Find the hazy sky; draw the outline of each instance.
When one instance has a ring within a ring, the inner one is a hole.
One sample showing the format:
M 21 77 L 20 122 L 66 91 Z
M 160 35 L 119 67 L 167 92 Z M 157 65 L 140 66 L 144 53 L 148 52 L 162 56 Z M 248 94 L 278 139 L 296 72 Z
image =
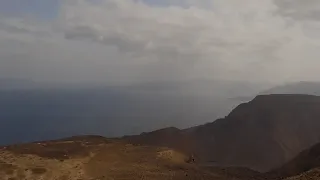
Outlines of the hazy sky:
M 309 80 L 318 81 L 320 77 L 320 0 L 314 0 L 137 0 L 0 0 L 0 78 L 31 78 L 39 81 L 89 81 L 121 83 L 160 80 L 207 78 L 231 80 L 270 81 L 275 82 Z

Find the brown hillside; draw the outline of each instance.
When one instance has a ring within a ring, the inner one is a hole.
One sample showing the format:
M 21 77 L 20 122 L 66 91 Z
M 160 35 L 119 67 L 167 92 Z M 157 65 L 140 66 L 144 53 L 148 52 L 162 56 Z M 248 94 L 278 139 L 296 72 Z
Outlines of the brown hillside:
M 320 174 L 318 170 L 312 170 L 318 168 L 320 168 L 320 144 L 317 144 L 311 148 L 306 150 L 302 152 L 295 158 L 280 168 L 274 170 L 269 173 L 276 174 L 280 177 L 288 177 L 295 176 L 301 174 L 307 175 L 307 174 L 311 175 L 311 172 Z
M 241 166 L 250 168 L 261 171 L 266 171 L 280 166 L 294 157 L 303 150 L 312 146 L 320 141 L 320 97 L 307 95 L 261 95 L 249 102 L 240 105 L 231 112 L 227 117 L 215 121 L 211 123 L 189 129 L 181 130 L 171 128 L 143 134 L 136 136 L 125 137 L 126 140 L 132 143 L 172 147 L 187 153 L 195 153 L 200 162 L 210 162 L 215 165 L 226 166 Z

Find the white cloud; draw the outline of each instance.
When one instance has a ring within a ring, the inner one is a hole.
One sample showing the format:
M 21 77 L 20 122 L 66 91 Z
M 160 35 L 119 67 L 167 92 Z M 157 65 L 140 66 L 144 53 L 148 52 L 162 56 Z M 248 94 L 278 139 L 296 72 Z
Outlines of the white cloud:
M 70 0 L 64 2 L 60 10 L 59 16 L 53 21 L 45 22 L 11 19 L 4 17 L 0 19 L 0 76 L 26 76 L 36 79 L 46 80 L 85 81 L 101 81 L 124 82 L 172 79 L 208 78 L 229 79 L 257 81 L 318 80 L 316 67 L 320 64 L 317 59 L 320 55 L 319 48 L 319 37 L 317 33 L 319 23 L 315 15 L 310 16 L 309 9 L 315 13 L 320 6 L 316 1 L 308 0 L 309 6 L 301 6 L 298 1 L 272 0 L 190 0 L 186 1 L 172 0 L 167 0 L 166 6 L 158 6 L 138 0 Z

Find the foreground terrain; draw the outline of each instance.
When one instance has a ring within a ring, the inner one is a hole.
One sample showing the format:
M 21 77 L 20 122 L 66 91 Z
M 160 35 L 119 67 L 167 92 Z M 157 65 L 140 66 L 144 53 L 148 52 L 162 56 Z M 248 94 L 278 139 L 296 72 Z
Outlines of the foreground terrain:
M 160 180 L 164 179 L 173 180 L 315 180 L 320 178 L 319 158 L 320 156 L 319 145 L 302 152 L 297 157 L 280 168 L 267 173 L 260 173 L 246 168 L 236 167 L 229 167 L 225 168 L 202 164 L 193 159 L 194 157 L 189 154 L 184 154 L 172 149 L 162 147 L 142 146 L 129 144 L 121 139 L 109 139 L 98 136 L 79 136 L 58 140 L 33 143 L 0 147 L 0 180 L 150 180 Z
M 167 179 L 209 179 L 216 180 L 239 179 L 246 178 L 252 179 L 259 173 L 245 169 L 232 169 L 228 170 L 219 168 L 202 167 L 192 163 L 187 163 L 189 156 L 167 148 L 140 146 L 134 146 L 118 140 L 112 140 L 101 137 L 93 136 L 84 136 L 82 137 L 74 137 L 60 140 L 9 146 L 0 148 L 0 180 L 18 180 L 22 179 L 29 180 L 107 180 L 115 179 L 118 180 Z

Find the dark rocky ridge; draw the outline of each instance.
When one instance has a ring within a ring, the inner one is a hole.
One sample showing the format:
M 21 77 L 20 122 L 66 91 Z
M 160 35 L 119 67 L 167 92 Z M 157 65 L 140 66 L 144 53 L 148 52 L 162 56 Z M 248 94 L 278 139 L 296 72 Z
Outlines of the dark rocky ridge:
M 171 147 L 189 153 L 196 154 L 200 162 L 214 162 L 214 164 L 222 166 L 240 166 L 262 171 L 267 171 L 274 168 L 279 167 L 296 156 L 299 152 L 312 146 L 320 141 L 320 97 L 308 95 L 280 95 L 264 95 L 258 96 L 251 101 L 240 105 L 236 108 L 226 117 L 204 125 L 188 129 L 180 130 L 172 128 L 160 130 L 135 136 L 124 137 L 124 139 L 132 143 Z

